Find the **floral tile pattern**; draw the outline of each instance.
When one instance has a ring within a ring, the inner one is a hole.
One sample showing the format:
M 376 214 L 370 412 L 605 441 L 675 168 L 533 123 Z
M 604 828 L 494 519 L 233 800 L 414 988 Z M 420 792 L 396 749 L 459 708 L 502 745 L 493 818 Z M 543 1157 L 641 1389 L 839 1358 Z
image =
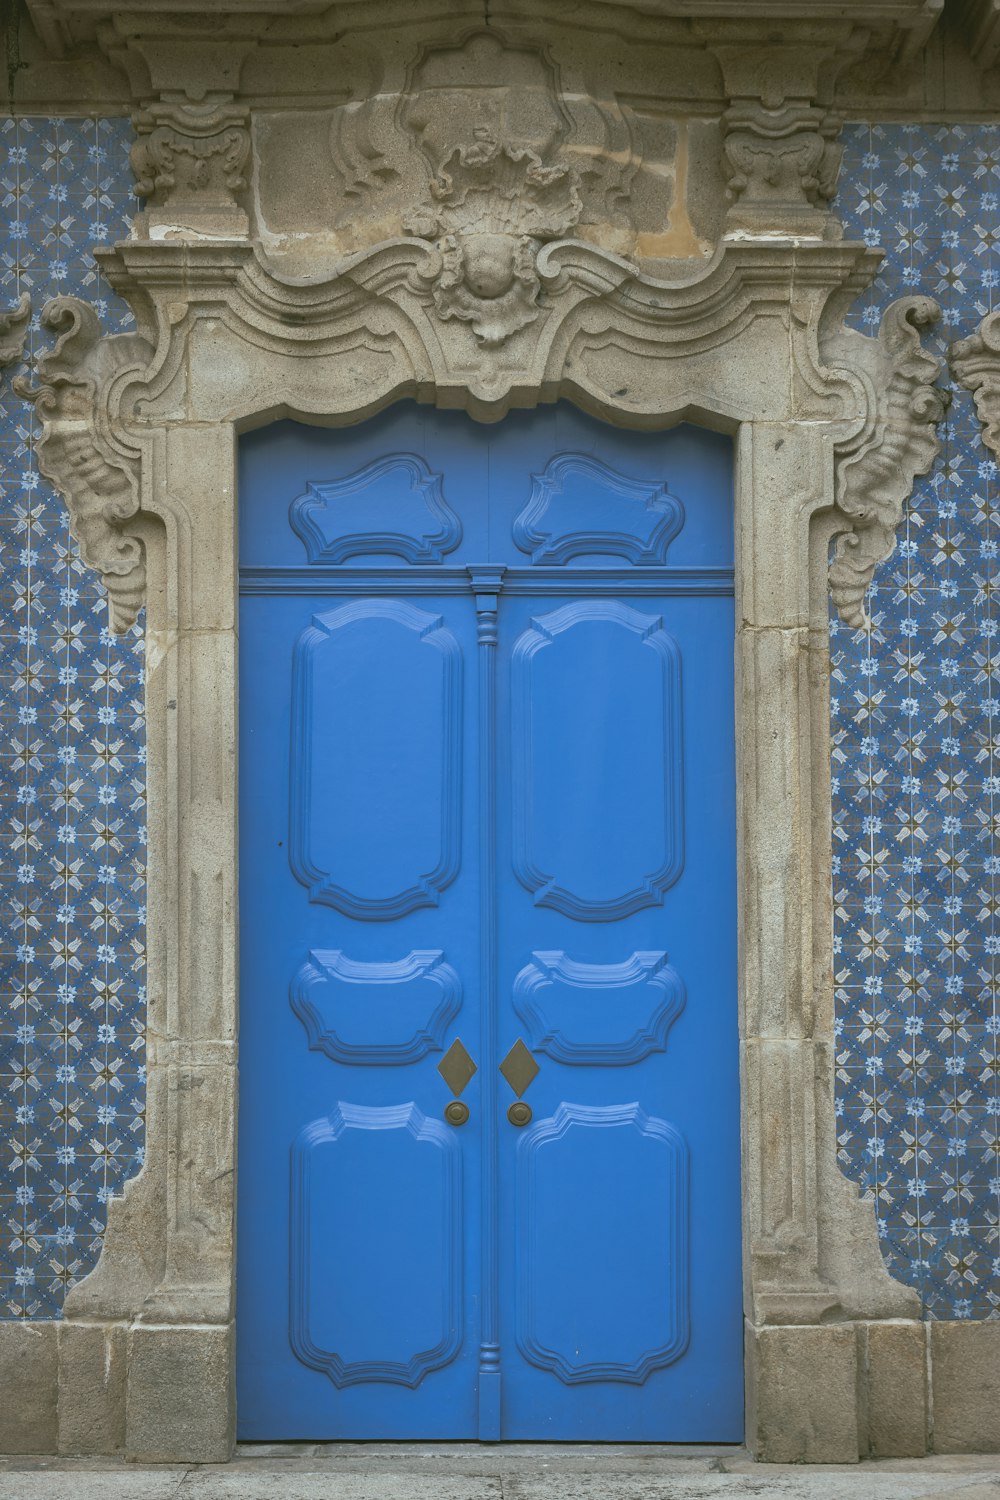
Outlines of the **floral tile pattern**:
M 1000 1318 L 1000 489 L 996 465 L 982 443 L 970 396 L 944 377 L 954 393 L 937 466 L 916 488 L 894 556 L 878 570 L 870 598 L 873 632 L 850 632 L 832 618 L 835 936 L 839 1137 L 841 1165 L 874 1201 L 886 1260 L 894 1275 L 920 1290 L 928 1318 Z M 856 327 L 873 333 L 887 303 L 902 295 L 925 292 L 940 302 L 944 316 L 928 343 L 942 353 L 996 304 L 1000 279 L 1000 125 L 916 126 L 849 125 L 838 205 L 847 236 L 883 246 L 887 257 L 878 278 L 850 315 Z
M 66 1291 L 92 1267 L 99 1252 L 108 1199 L 141 1164 L 144 1102 L 145 785 L 141 630 L 122 640 L 108 634 L 102 585 L 79 561 L 62 502 L 38 473 L 32 454 L 34 411 L 12 391 L 9 367 L 0 386 L 0 1317 L 59 1317 Z M 51 341 L 37 320 L 46 299 L 65 292 L 91 300 L 108 330 L 130 326 L 130 310 L 104 284 L 89 255 L 90 246 L 122 238 L 133 202 L 128 162 L 131 128 L 127 119 L 0 119 L 0 308 L 29 290 L 34 306 L 28 353 Z
M 918 485 L 896 553 L 875 577 L 871 636 L 831 624 L 839 1139 L 842 1165 L 875 1201 L 886 1260 L 895 1275 L 919 1288 L 930 1318 L 1000 1317 L 1000 604 L 1000 485 L 965 393 L 956 390 L 936 471 Z M 0 393 L 0 1317 L 58 1318 L 66 1290 L 91 1268 L 99 1251 L 108 1200 L 142 1162 L 144 1093 L 144 742 L 140 628 L 122 641 L 108 634 L 101 585 L 79 562 L 62 505 L 32 462 L 33 413 L 4 380 Z M 1000 269 L 1000 126 L 848 126 L 839 206 L 848 234 L 885 247 L 887 263 L 851 315 L 857 327 L 873 332 L 888 301 L 909 292 L 928 292 L 944 306 L 937 347 L 970 330 L 993 304 Z M 127 120 L 0 120 L 0 198 L 11 229 L 0 249 L 0 306 L 31 290 L 35 311 L 29 352 L 47 342 L 36 315 L 47 297 L 66 291 L 93 301 L 109 331 L 130 326 L 129 310 L 103 283 L 87 251 L 124 233 L 131 204 Z

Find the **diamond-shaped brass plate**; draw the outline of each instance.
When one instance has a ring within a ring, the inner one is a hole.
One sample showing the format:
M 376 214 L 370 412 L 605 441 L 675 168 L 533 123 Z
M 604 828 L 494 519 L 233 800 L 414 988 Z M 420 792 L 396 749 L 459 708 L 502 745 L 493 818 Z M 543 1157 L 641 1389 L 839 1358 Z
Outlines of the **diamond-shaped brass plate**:
M 460 1039 L 456 1038 L 438 1065 L 438 1070 L 446 1083 L 456 1097 L 460 1095 L 476 1072 L 477 1067 Z
M 512 1089 L 518 1097 L 522 1096 L 539 1072 L 539 1065 L 522 1040 L 518 1038 L 500 1065 L 501 1072 Z

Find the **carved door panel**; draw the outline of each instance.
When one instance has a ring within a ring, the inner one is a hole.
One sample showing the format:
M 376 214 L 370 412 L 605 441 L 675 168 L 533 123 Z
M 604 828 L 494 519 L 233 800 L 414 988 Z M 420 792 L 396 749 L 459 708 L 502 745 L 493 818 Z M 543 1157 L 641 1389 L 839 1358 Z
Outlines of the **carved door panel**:
M 743 1431 L 735 966 L 731 508 L 728 446 L 707 434 L 615 434 L 568 410 L 516 415 L 495 429 L 406 407 L 336 436 L 284 423 L 244 441 L 241 475 L 241 1082 L 237 1313 L 239 1429 L 244 1438 L 566 1438 L 734 1441 Z

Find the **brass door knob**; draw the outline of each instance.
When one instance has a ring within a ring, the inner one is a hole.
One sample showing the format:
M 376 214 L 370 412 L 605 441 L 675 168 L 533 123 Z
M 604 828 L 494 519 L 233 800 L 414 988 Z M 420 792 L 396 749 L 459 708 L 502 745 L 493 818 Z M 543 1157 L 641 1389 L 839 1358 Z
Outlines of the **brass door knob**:
M 454 1126 L 460 1126 L 468 1121 L 470 1114 L 468 1106 L 460 1100 L 452 1100 L 445 1106 L 444 1115 L 446 1121 Z
M 522 1127 L 528 1124 L 532 1118 L 532 1111 L 530 1105 L 523 1101 L 518 1100 L 512 1103 L 507 1110 L 507 1117 L 511 1124 L 517 1127 Z

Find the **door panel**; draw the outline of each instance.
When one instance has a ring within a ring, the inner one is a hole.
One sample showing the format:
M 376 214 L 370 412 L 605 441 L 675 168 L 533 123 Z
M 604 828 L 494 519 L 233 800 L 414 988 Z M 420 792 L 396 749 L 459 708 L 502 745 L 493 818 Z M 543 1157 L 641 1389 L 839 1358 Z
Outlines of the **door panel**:
M 564 408 L 512 416 L 494 428 L 403 406 L 360 428 L 329 434 L 284 423 L 244 440 L 241 456 L 241 1087 L 237 1313 L 239 1429 L 243 1438 L 483 1438 L 735 1441 L 742 1435 L 742 1336 L 735 930 L 731 452 L 723 439 L 682 428 L 669 434 L 616 433 Z
M 437 905 L 441 891 L 455 878 L 459 855 L 461 738 L 461 656 L 455 639 L 439 615 L 397 599 L 358 600 L 317 614 L 295 644 L 292 671 L 291 861 L 296 877 L 309 888 L 309 898 L 361 919 L 394 918 L 418 906 Z M 397 752 L 403 740 L 409 748 L 406 757 Z
M 452 1361 L 463 1342 L 462 1273 L 463 1241 L 461 1155 L 455 1133 L 439 1120 L 428 1119 L 415 1104 L 377 1108 L 339 1103 L 331 1115 L 307 1124 L 292 1146 L 290 1299 L 292 1348 L 303 1363 L 326 1373 L 338 1388 L 365 1381 L 384 1381 L 416 1388 L 426 1373 Z M 344 1230 L 343 1204 L 352 1206 L 350 1232 Z
M 637 1103 L 591 1106 L 561 1102 L 553 1115 L 526 1131 L 517 1144 L 517 1345 L 525 1359 L 542 1370 L 552 1371 L 563 1384 L 644 1383 L 652 1371 L 673 1363 L 686 1347 L 689 1333 L 688 1234 L 688 1153 L 686 1143 L 669 1122 L 647 1116 Z M 623 1183 L 642 1183 L 642 1193 L 622 1192 Z
M 682 854 L 682 785 L 679 752 L 679 663 L 676 649 L 657 614 L 634 609 L 616 600 L 582 600 L 535 612 L 513 646 L 510 690 L 515 873 L 539 906 L 549 906 L 579 920 L 613 920 L 658 902 L 679 873 Z

